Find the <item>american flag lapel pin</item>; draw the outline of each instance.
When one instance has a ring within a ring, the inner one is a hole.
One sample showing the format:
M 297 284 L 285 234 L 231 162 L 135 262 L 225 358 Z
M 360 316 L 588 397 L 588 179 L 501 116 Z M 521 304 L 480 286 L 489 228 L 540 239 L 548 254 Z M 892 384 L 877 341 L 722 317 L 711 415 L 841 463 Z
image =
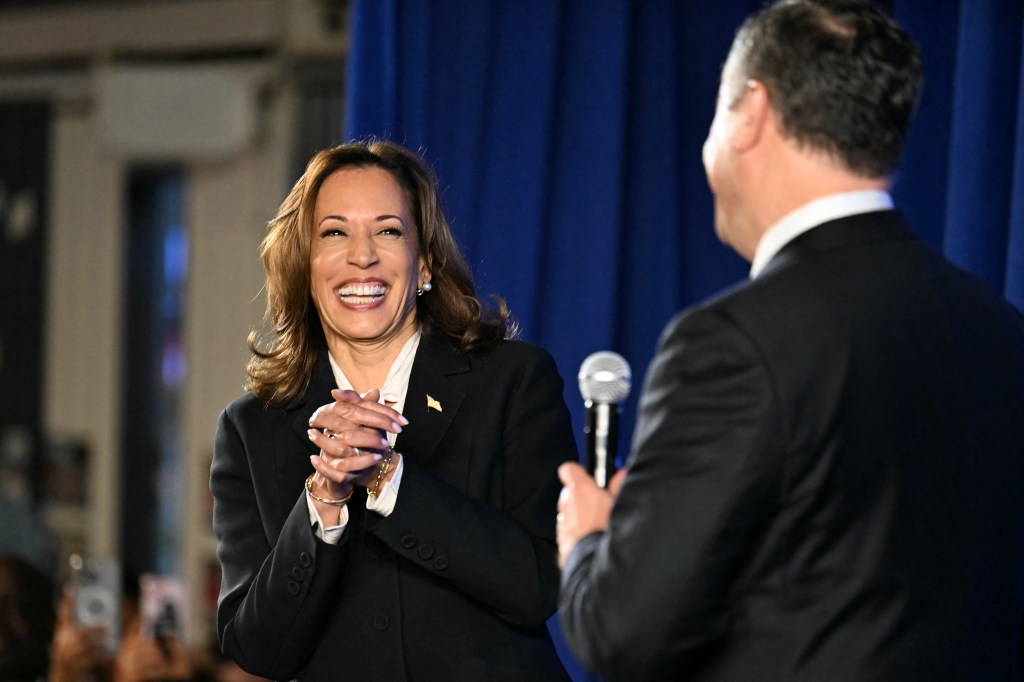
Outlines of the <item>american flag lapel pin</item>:
M 427 408 L 428 410 L 433 409 L 439 412 L 443 412 L 442 408 L 441 403 L 428 394 L 426 397 Z

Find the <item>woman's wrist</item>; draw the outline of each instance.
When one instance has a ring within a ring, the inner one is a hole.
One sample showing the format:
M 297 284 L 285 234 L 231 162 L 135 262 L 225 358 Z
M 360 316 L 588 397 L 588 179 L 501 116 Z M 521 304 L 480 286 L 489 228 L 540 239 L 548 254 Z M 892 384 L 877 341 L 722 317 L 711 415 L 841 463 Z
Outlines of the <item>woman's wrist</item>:
M 353 484 L 340 484 L 334 483 L 321 476 L 322 485 L 314 485 L 314 480 L 317 474 L 313 473 L 306 479 L 305 487 L 311 498 L 315 501 L 334 506 L 341 506 L 347 503 L 352 496 L 354 489 Z
M 398 463 L 402 456 L 392 448 L 390 446 L 385 452 L 383 458 L 377 467 L 376 474 L 367 486 L 368 494 L 375 498 L 379 496 L 382 489 L 394 476 Z

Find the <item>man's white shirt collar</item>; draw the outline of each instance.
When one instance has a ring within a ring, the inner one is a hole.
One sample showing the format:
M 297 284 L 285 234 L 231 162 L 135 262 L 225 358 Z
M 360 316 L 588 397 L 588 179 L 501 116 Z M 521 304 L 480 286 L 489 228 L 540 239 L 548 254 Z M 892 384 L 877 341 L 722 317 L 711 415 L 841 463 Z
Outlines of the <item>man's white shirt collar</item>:
M 756 278 L 772 258 L 787 244 L 798 236 L 826 222 L 853 215 L 884 210 L 891 210 L 894 205 L 890 193 L 880 190 L 865 190 L 829 195 L 809 202 L 789 213 L 768 229 L 759 242 L 750 268 L 750 279 Z

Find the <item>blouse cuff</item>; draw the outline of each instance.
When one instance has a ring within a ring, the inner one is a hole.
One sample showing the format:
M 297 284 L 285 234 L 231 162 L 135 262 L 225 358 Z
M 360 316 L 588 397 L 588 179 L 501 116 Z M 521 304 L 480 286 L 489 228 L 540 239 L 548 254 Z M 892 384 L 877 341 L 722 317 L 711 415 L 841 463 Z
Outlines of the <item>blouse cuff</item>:
M 404 457 L 400 457 L 399 461 L 392 478 L 382 486 L 380 493 L 376 498 L 367 494 L 367 501 L 366 508 L 382 516 L 387 517 L 392 513 L 397 502 L 397 496 L 404 468 Z
M 308 492 L 306 490 L 305 493 L 311 526 L 313 527 L 316 536 L 328 544 L 336 545 L 340 542 L 341 538 L 349 519 L 349 515 L 347 505 L 342 505 L 340 509 L 339 521 L 337 526 L 326 527 L 318 512 L 314 503 Z

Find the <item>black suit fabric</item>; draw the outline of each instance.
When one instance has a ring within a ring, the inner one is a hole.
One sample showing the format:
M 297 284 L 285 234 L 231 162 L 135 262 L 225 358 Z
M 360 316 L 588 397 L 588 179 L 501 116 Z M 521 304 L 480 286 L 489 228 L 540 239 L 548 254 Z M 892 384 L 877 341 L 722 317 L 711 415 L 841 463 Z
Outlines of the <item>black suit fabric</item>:
M 1020 680 L 1019 653 L 1024 594 L 1024 323 L 1019 313 L 972 276 L 954 267 L 918 240 L 897 211 L 882 211 L 824 223 L 788 244 L 759 277 L 680 315 L 667 326 L 644 385 L 629 472 L 605 533 L 591 534 L 575 547 L 564 570 L 560 609 L 567 640 L 584 665 L 611 680 L 902 682 Z
M 570 420 L 562 395 L 563 385 L 550 354 L 518 340 L 504 342 L 484 356 L 467 356 L 456 351 L 433 331 L 422 337 L 412 369 L 404 412 L 409 421 L 395 442 L 405 462 L 397 504 L 388 518 L 365 509 L 366 491 L 359 487 L 349 504 L 350 521 L 337 547 L 316 538 L 309 519 L 302 483 L 312 471 L 308 456 L 317 452 L 305 434 L 312 411 L 330 401 L 334 380 L 325 354 L 317 364 L 306 394 L 285 408 L 270 408 L 248 394 L 229 405 L 220 418 L 211 475 L 215 528 L 223 574 L 217 625 L 223 650 L 250 672 L 273 679 L 342 680 L 567 680 L 545 624 L 554 611 L 559 585 L 553 520 L 558 492 L 557 465 L 577 458 Z

